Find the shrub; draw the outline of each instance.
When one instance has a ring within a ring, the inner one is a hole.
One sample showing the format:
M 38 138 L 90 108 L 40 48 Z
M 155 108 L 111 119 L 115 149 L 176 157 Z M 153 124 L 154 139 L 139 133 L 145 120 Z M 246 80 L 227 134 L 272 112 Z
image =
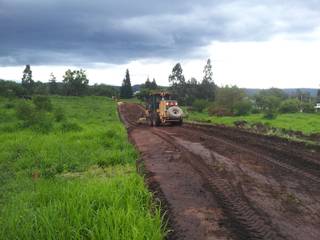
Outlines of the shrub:
M 52 129 L 53 125 L 53 120 L 52 115 L 46 112 L 37 110 L 34 105 L 30 102 L 23 101 L 18 104 L 16 108 L 16 111 L 18 119 L 23 120 L 23 127 L 30 127 L 34 130 L 40 132 L 46 133 L 50 131 Z
M 252 108 L 252 103 L 248 100 L 243 100 L 239 101 L 239 102 L 235 104 L 234 109 L 234 114 L 238 116 L 242 115 L 246 115 L 250 113 Z
M 25 101 L 21 101 L 23 102 L 19 102 L 19 103 L 16 107 L 16 111 L 18 119 L 29 122 L 33 122 L 35 113 L 36 111 L 34 105 L 32 103 Z
M 280 105 L 279 111 L 282 113 L 294 113 L 299 111 L 299 104 L 300 104 L 298 100 L 296 99 L 286 99 L 288 100 L 284 100 Z
M 48 96 L 44 96 L 38 95 L 40 96 L 36 96 L 33 98 L 33 102 L 38 110 L 51 111 L 52 111 L 52 104 Z
M 202 99 L 195 99 L 197 100 L 193 101 L 192 106 L 193 110 L 198 111 L 196 112 L 201 112 L 207 107 L 208 103 L 206 100 Z
M 309 103 L 305 102 L 301 104 L 301 108 L 304 113 L 314 113 L 315 111 L 314 105 L 313 103 Z
M 15 107 L 15 104 L 12 102 L 8 102 L 4 104 L 4 108 L 9 109 L 11 109 Z
M 77 131 L 81 131 L 82 129 L 77 123 L 69 122 L 63 122 L 60 128 L 62 131 L 63 132 Z
M 54 113 L 53 113 L 55 118 L 57 122 L 61 122 L 61 121 L 65 120 L 65 114 L 62 108 L 59 107 L 54 109 Z
M 277 117 L 277 113 L 274 111 L 266 111 L 263 116 L 264 119 L 270 119 L 268 120 L 275 119 Z
M 209 107 L 208 110 L 209 115 L 224 116 L 233 116 L 233 114 L 229 109 L 222 107 L 220 107 L 213 105 Z

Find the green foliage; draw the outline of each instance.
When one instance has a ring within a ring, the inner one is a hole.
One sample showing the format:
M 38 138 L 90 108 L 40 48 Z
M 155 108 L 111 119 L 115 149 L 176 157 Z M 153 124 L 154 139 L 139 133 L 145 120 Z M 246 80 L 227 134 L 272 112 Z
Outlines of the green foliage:
M 215 95 L 216 87 L 212 78 L 213 75 L 211 61 L 212 60 L 208 59 L 203 71 L 204 75 L 201 85 L 200 85 L 202 97 L 205 99 L 209 100 L 213 100 L 215 99 Z
M 200 84 L 195 78 L 191 78 L 190 80 L 186 81 L 180 63 L 177 63 L 174 67 L 169 77 L 169 81 L 171 84 L 170 88 L 169 88 L 172 93 L 174 98 L 178 101 L 180 105 L 187 105 L 189 106 L 197 99 L 214 100 L 215 96 L 216 87 L 212 79 L 212 68 L 210 59 L 208 59 L 207 63 L 204 69 L 204 78 Z
M 60 122 L 66 119 L 65 114 L 65 113 L 62 107 L 56 107 L 53 112 L 55 120 L 58 122 Z
M 208 109 L 208 113 L 211 117 L 212 116 L 214 115 L 219 117 L 226 116 L 232 116 L 233 114 L 230 110 L 224 107 L 218 106 L 216 104 L 212 104 Z
M 236 86 L 231 86 L 231 87 L 227 85 L 228 86 L 218 88 L 217 90 L 216 101 L 215 100 L 216 107 L 225 108 L 228 112 L 235 113 L 236 109 L 237 104 L 239 109 L 242 106 L 238 105 L 241 101 L 245 101 L 246 96 L 243 90 L 240 89 Z
M 282 101 L 280 105 L 279 110 L 282 113 L 294 113 L 299 111 L 300 107 L 300 102 L 296 99 L 289 99 Z
M 22 83 L 22 87 L 26 90 L 28 94 L 32 94 L 34 89 L 34 82 L 32 78 L 32 73 L 30 65 L 26 65 L 26 66 L 23 72 Z
M 34 96 L 33 99 L 32 98 L 34 104 L 38 110 L 47 111 L 52 111 L 53 106 L 52 105 L 51 101 L 48 96 L 38 95 L 39 96 Z
M 126 75 L 123 81 L 122 85 L 120 89 L 120 97 L 124 99 L 129 99 L 133 97 L 133 91 L 132 89 L 130 77 L 129 71 L 127 68 L 126 73 Z
M 203 99 L 197 99 L 193 102 L 192 107 L 195 111 L 202 112 L 208 105 L 208 101 L 207 101 Z
M 146 81 L 146 82 L 140 86 L 140 92 L 135 96 L 139 99 L 143 101 L 145 101 L 152 91 L 159 89 L 155 80 L 154 78 L 152 82 L 151 83 L 148 77 Z
M 269 89 L 260 91 L 259 93 L 255 95 L 254 99 L 255 99 L 256 106 L 263 111 L 267 113 L 276 112 L 277 112 L 280 106 L 281 102 L 287 98 L 287 96 L 281 89 L 271 88 Z
M 81 96 L 85 94 L 88 86 L 89 81 L 87 78 L 85 71 L 81 69 L 72 71 L 70 69 L 66 71 L 64 76 L 63 77 L 63 82 L 65 87 L 66 95 L 79 96 Z
M 300 107 L 301 107 L 302 111 L 302 112 L 307 113 L 314 113 L 315 111 L 314 107 L 315 105 L 314 103 L 310 102 L 303 102 Z
M 143 179 L 136 173 L 135 164 L 137 157 L 137 152 L 127 139 L 126 131 L 118 119 L 115 102 L 110 99 L 99 97 L 50 97 L 54 109 L 61 109 L 65 114 L 65 119 L 60 122 L 52 121 L 53 128 L 48 134 L 40 134 L 27 128 L 15 128 L 10 132 L 0 129 L 0 239 L 132 239 L 163 239 L 165 235 L 164 227 L 159 208 L 152 203 L 152 196 L 146 189 Z M 2 108 L 6 100 L 0 99 L 0 126 L 8 121 L 18 124 L 19 120 L 13 109 Z M 44 111 L 38 111 L 32 101 L 20 101 L 16 104 L 18 109 L 23 104 L 20 114 L 28 112 L 45 113 L 52 117 L 55 115 Z M 60 127 L 67 123 L 69 131 L 61 131 Z M 73 126 L 81 127 L 81 131 L 76 130 Z M 103 169 L 97 166 L 103 164 Z M 2 119 L 3 114 L 7 117 Z
M 252 102 L 248 99 L 242 99 L 242 100 L 236 103 L 235 103 L 234 107 L 234 111 L 233 109 L 235 115 L 238 116 L 247 115 L 251 112 L 252 108 Z
M 50 74 L 49 85 L 49 93 L 52 94 L 57 94 L 59 93 L 59 89 L 58 84 L 56 80 L 56 78 L 53 73 Z
M 90 95 L 99 96 L 103 96 L 110 97 L 110 98 L 114 96 L 118 97 L 119 95 L 119 89 L 115 87 L 103 84 L 94 84 L 93 86 L 89 86 L 88 93 Z

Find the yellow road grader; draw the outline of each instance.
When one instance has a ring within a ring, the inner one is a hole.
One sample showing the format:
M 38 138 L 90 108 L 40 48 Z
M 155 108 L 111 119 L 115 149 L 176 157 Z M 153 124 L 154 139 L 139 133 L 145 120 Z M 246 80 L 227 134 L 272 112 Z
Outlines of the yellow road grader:
M 146 101 L 146 109 L 145 113 L 146 115 L 146 119 L 150 126 L 158 126 L 168 124 L 182 125 L 183 121 L 183 113 L 182 109 L 178 106 L 178 102 L 172 99 L 170 94 L 166 92 L 159 92 L 150 94 Z

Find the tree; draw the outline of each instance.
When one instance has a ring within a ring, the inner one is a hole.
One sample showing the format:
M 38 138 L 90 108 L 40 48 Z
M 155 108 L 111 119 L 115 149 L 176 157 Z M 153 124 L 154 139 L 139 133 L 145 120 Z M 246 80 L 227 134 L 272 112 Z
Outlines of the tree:
M 56 78 L 53 73 L 50 74 L 49 83 L 49 90 L 50 94 L 57 94 L 58 92 L 58 83 L 56 82 Z
M 237 104 L 245 99 L 246 95 L 244 91 L 236 86 L 231 86 L 230 88 L 227 84 L 227 86 L 219 88 L 217 91 L 216 101 L 216 105 L 219 107 L 222 107 L 230 111 L 231 112 L 235 112 L 235 108 Z
M 151 81 L 150 89 L 153 89 L 154 90 L 158 88 L 158 86 L 154 77 L 152 83 Z
M 185 82 L 185 77 L 184 77 L 182 68 L 180 63 L 177 63 L 172 70 L 172 72 L 169 76 L 169 83 L 170 81 L 173 85 L 184 84 Z
M 213 74 L 212 71 L 212 67 L 210 58 L 208 59 L 203 71 L 204 75 L 201 85 L 201 87 L 202 97 L 207 100 L 214 100 L 215 96 L 215 84 L 212 78 Z
M 169 76 L 169 82 L 172 84 L 170 88 L 174 97 L 181 103 L 179 104 L 184 104 L 186 103 L 187 91 L 186 93 L 187 87 L 187 86 L 184 75 L 183 76 L 183 71 L 180 63 L 177 63 L 172 70 L 172 72 Z
M 26 90 L 28 94 L 32 94 L 33 93 L 34 83 L 33 79 L 32 78 L 32 73 L 30 65 L 26 65 L 26 66 L 23 72 L 22 83 L 22 85 Z
M 130 76 L 128 68 L 126 71 L 126 75 L 123 81 L 122 85 L 120 89 L 120 97 L 123 98 L 127 98 L 125 99 L 131 98 L 133 97 L 133 93 L 131 83 Z
M 84 94 L 85 94 L 89 81 L 87 78 L 85 71 L 81 69 L 72 71 L 69 69 L 68 69 L 63 77 L 63 81 L 65 90 L 65 93 L 68 95 L 80 96 Z
M 317 92 L 317 101 L 316 99 L 317 103 L 320 103 L 320 88 Z

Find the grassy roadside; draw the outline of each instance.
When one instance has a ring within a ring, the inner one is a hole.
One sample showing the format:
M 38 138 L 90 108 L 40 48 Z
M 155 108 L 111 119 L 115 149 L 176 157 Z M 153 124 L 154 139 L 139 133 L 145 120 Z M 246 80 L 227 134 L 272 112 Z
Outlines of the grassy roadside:
M 306 134 L 316 133 L 320 133 L 320 114 L 297 113 L 287 114 L 279 114 L 276 119 L 269 120 L 263 118 L 262 114 L 253 114 L 246 116 L 224 117 L 209 116 L 207 112 L 200 113 L 196 112 L 188 112 L 187 120 L 191 121 L 208 122 L 216 124 L 223 124 L 229 126 L 234 126 L 235 121 L 245 120 L 249 123 L 262 123 L 272 127 L 279 128 L 283 128 L 289 130 L 296 131 L 300 131 Z
M 53 125 L 49 132 L 43 133 L 26 127 L 16 118 L 16 106 L 21 100 L 0 99 L 0 239 L 163 239 L 165 233 L 159 208 L 152 201 L 152 196 L 145 187 L 142 177 L 136 173 L 135 164 L 137 153 L 131 144 L 127 140 L 126 131 L 118 119 L 115 102 L 101 97 L 52 97 L 53 106 L 62 110 L 65 116 L 63 121 L 54 121 Z

